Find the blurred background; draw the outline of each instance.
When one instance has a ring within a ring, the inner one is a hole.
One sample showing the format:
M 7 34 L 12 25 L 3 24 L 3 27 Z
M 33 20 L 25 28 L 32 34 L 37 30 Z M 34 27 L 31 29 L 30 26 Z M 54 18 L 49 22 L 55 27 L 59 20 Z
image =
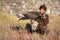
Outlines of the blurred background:
M 0 0 L 0 40 L 60 40 L 60 0 Z M 31 22 L 28 20 L 24 20 L 18 21 L 19 18 L 15 15 L 22 13 L 22 14 L 26 13 L 30 11 L 35 11 L 39 12 L 39 7 L 43 4 L 45 4 L 47 8 L 47 11 L 46 12 L 49 16 L 49 24 L 46 26 L 48 26 L 49 34 L 47 33 L 48 34 L 43 36 L 36 33 L 31 34 L 26 32 L 26 30 L 18 30 L 20 31 L 16 30 L 16 28 L 13 28 L 16 27 L 18 26 L 19 27 L 25 28 L 26 24 Z M 10 27 L 14 27 L 11 29 Z M 44 38 L 43 39 L 43 37 L 44 37 Z
M 11 13 L 14 14 L 19 13 L 23 13 L 29 11 L 39 11 L 39 9 L 40 5 L 45 4 L 46 5 L 48 10 L 46 11 L 50 14 L 51 12 L 51 14 L 55 14 L 59 15 L 60 13 L 60 8 L 59 10 L 60 6 L 60 0 L 0 0 L 0 9 L 1 9 L 11 14 Z

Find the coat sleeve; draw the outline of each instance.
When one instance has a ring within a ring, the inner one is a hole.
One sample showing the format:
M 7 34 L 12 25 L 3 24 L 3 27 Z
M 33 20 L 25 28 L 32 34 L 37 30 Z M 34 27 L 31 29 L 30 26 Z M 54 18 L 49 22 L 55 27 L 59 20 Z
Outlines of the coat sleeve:
M 44 24 L 47 25 L 49 22 L 49 17 L 46 13 L 46 17 L 47 18 L 43 19 Z

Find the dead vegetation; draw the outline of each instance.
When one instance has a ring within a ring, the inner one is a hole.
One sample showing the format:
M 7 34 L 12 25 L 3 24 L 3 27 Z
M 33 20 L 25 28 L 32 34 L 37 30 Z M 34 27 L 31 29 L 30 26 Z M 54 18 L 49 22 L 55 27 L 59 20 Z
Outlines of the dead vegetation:
M 49 19 L 50 17 L 49 21 L 50 19 L 48 26 L 49 33 L 45 33 L 45 35 L 44 36 L 36 33 L 30 34 L 32 33 L 27 32 L 27 30 L 24 30 L 24 26 L 25 26 L 28 21 L 29 23 L 29 20 L 23 20 L 22 22 L 22 20 L 18 22 L 17 20 L 18 18 L 17 17 L 12 15 L 12 16 L 8 14 L 5 12 L 1 12 L 0 15 L 0 40 L 60 40 L 60 16 L 53 15 L 49 15 Z M 18 31 L 14 29 L 13 31 L 10 27 L 17 27 L 15 26 L 19 26 L 23 27 L 23 31 L 22 29 L 18 29 L 20 30 Z

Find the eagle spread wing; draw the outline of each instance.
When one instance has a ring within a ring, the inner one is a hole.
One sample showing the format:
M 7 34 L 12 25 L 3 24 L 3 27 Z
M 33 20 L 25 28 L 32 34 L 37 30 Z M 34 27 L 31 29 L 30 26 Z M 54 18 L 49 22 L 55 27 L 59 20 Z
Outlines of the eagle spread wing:
M 25 14 L 19 14 L 19 18 L 21 18 L 17 21 L 21 20 L 32 19 L 34 19 L 38 17 L 38 12 L 29 12 Z

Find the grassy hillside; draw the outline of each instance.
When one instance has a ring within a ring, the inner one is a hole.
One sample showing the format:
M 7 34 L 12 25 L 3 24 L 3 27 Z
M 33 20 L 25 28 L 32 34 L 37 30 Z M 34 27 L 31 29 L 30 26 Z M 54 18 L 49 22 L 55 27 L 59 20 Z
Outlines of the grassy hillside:
M 10 35 L 12 35 L 11 33 L 13 32 L 11 31 L 10 27 L 15 27 L 17 23 L 17 17 L 12 15 L 12 16 L 7 13 L 3 11 L 0 12 L 0 40 L 8 40 L 11 37 Z M 6 37 L 8 37 L 6 38 Z M 7 39 L 7 38 L 9 38 Z
M 15 16 L 14 15 L 10 15 L 9 14 L 3 11 L 0 12 L 0 40 L 42 40 L 43 39 L 43 40 L 60 40 L 60 16 L 56 16 L 56 15 L 49 15 L 49 24 L 48 24 L 49 34 L 48 35 L 45 35 L 43 37 L 40 35 L 36 33 L 33 33 L 33 34 L 27 33 L 26 30 L 20 30 L 20 32 L 16 31 L 16 30 L 11 30 L 11 28 L 10 27 L 16 27 L 17 25 L 19 25 L 24 28 L 27 22 L 28 24 L 29 20 L 22 20 L 18 22 L 17 20 L 19 19 Z M 43 38 L 44 37 L 44 38 Z
M 12 16 L 7 13 L 3 11 L 1 12 L 0 13 L 0 28 L 2 25 L 5 26 L 9 25 L 9 24 L 13 25 L 17 23 L 17 17 L 13 15 Z M 12 24 L 12 23 L 13 23 L 14 24 Z

